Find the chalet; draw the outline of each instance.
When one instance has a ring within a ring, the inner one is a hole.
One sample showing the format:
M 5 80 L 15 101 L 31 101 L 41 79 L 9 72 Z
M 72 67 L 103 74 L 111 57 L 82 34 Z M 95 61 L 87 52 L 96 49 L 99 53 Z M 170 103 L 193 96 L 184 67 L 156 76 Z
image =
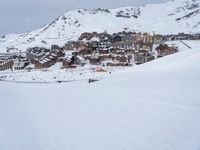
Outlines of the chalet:
M 103 48 L 98 51 L 99 54 L 108 54 L 112 52 L 112 47 L 108 47 L 110 48 Z
M 164 44 L 160 44 L 157 48 L 156 46 L 156 50 L 158 53 L 158 57 L 163 57 L 163 56 L 172 54 L 178 52 L 178 48 L 173 46 L 169 47 L 168 45 Z
M 53 65 L 57 62 L 57 57 L 58 59 L 57 55 L 49 52 L 50 53 L 46 53 L 44 57 L 38 61 L 35 62 L 35 68 L 39 69 L 46 68 L 47 68 Z
M 113 44 L 114 47 L 119 48 L 125 48 L 127 49 L 132 48 L 134 47 L 134 43 L 136 40 L 137 39 L 136 34 L 131 33 L 127 32 L 121 32 L 123 33 L 114 34 L 116 35 L 112 38 L 116 38 L 112 41 L 114 41 Z
M 134 55 L 127 55 L 128 63 L 128 65 L 131 65 L 129 66 L 133 65 L 134 59 Z
M 92 51 L 97 51 L 99 43 L 99 41 L 90 41 L 86 44 L 88 44 L 88 48 Z
M 26 52 L 26 58 L 32 60 L 39 60 L 44 57 L 47 52 L 50 52 L 50 50 L 45 48 L 39 47 L 32 47 L 34 48 L 29 48 Z
M 178 52 L 178 47 L 173 46 L 169 47 L 166 51 L 167 55 L 173 54 Z
M 15 70 L 22 70 L 31 62 L 29 60 L 25 58 L 20 58 L 22 59 L 15 59 L 13 62 L 13 64 L 12 69 Z
M 101 39 L 100 40 L 98 43 L 98 49 L 99 51 L 103 50 L 108 49 L 113 46 L 112 45 L 112 44 L 106 36 L 105 38 Z
M 61 59 L 58 58 L 63 57 L 66 55 L 63 53 L 63 49 L 56 45 L 52 45 L 51 48 L 52 49 L 49 49 L 38 47 L 31 48 L 26 51 L 26 58 L 30 60 L 31 62 L 31 63 L 35 65 L 35 68 L 45 68 L 50 67 L 50 66 L 55 64 L 55 63 Z M 23 62 L 17 62 L 16 64 L 16 68 L 18 68 L 18 69 L 22 67 L 23 69 L 22 65 L 23 67 Z
M 128 66 L 128 64 L 119 62 L 107 62 L 103 64 L 105 65 L 103 66 L 115 67 Z
M 88 49 L 88 44 L 84 42 L 80 41 L 77 41 L 76 46 L 76 50 L 80 51 L 83 50 Z
M 78 40 L 79 41 L 95 41 L 93 40 L 97 41 L 94 39 L 99 39 L 97 40 L 107 38 L 111 43 L 112 39 L 112 36 L 109 34 L 105 32 L 101 33 L 94 32 L 90 33 L 87 32 L 83 33 L 82 33 Z
M 164 41 L 164 39 L 163 35 L 157 34 L 154 33 L 153 38 L 153 43 L 155 44 L 162 43 L 160 42 Z
M 16 63 L 16 61 L 22 61 L 26 60 L 25 57 L 21 56 L 23 55 L 23 53 L 19 53 L 11 52 L 9 53 L 1 53 L 0 56 L 0 70 L 13 69 L 15 70 L 15 67 L 14 67 Z M 29 63 L 28 61 L 27 64 Z
M 194 34 L 193 36 L 192 34 L 191 40 L 200 40 L 200 34 Z
M 71 64 L 71 60 L 69 60 L 63 59 L 62 64 L 62 68 L 70 68 Z
M 51 51 L 63 51 L 63 48 L 62 48 L 57 45 L 52 45 L 51 47 Z
M 76 50 L 77 48 L 77 42 L 75 41 L 71 41 L 67 42 L 63 47 L 63 50 L 66 51 Z
M 82 66 L 82 67 L 85 66 L 86 62 L 84 58 L 80 56 L 74 56 L 74 64 L 76 64 Z
M 128 43 L 136 41 L 136 35 L 129 34 L 126 34 L 122 35 L 122 42 L 127 43 Z
M 113 45 L 114 48 L 121 48 L 130 49 L 134 48 L 134 42 L 132 41 L 126 42 L 120 41 L 122 42 L 115 42 Z
M 175 40 L 175 36 L 173 35 L 164 35 L 163 37 L 163 41 L 171 41 Z
M 113 45 L 114 48 L 124 48 L 125 47 L 123 42 L 121 41 L 117 41 L 119 42 L 115 42 Z
M 106 32 L 102 32 L 104 33 L 100 33 L 97 37 L 99 37 L 100 40 L 106 40 L 111 43 L 112 41 L 112 35 L 111 35 Z
M 148 52 L 150 51 L 142 50 L 141 50 L 136 52 L 135 51 L 134 58 L 135 64 L 142 64 L 152 60 L 154 60 L 154 56 L 150 55 L 152 54 Z
M 19 58 L 17 57 L 24 55 L 24 53 L 12 52 L 8 52 L 10 53 L 0 53 L 0 60 L 4 60 L 13 59 Z
M 143 36 L 143 42 L 146 43 L 153 43 L 154 41 L 154 36 L 151 35 L 147 33 L 144 33 Z
M 127 54 L 134 54 L 135 50 L 135 48 L 131 49 L 126 49 L 125 52 Z
M 136 61 L 136 64 L 141 64 L 153 60 L 155 56 L 154 57 L 153 50 L 161 54 L 165 55 L 173 53 L 177 50 L 173 48 L 160 49 L 156 50 L 154 45 L 156 42 L 158 43 L 163 41 L 163 35 L 151 35 L 147 33 L 142 33 L 128 32 L 122 31 L 124 32 L 119 32 L 112 35 L 105 32 L 101 33 L 94 32 L 92 33 L 84 33 L 80 36 L 78 41 L 74 42 L 74 41 L 66 43 L 62 49 L 56 45 L 52 45 L 50 53 L 56 51 L 57 58 L 56 59 L 62 61 L 64 67 L 69 67 L 73 64 L 83 66 L 87 60 L 90 64 L 95 65 L 103 64 L 113 66 L 124 66 L 133 64 L 133 61 Z M 74 58 L 68 59 L 62 57 L 62 50 L 66 51 L 69 50 L 73 50 L 72 54 Z M 61 52 L 59 56 L 58 50 Z M 107 62 L 107 64 L 104 63 Z
M 128 60 L 126 56 L 122 56 L 118 55 L 112 58 L 114 59 L 112 60 L 123 63 L 128 63 Z
M 137 41 L 135 44 L 135 50 L 138 51 L 141 49 L 142 49 L 143 43 L 143 41 Z
M 75 55 L 85 56 L 86 55 L 91 55 L 92 53 L 92 51 L 88 49 L 83 49 L 81 50 L 77 51 L 79 52 L 74 52 Z
M 152 51 L 153 47 L 153 43 L 151 42 L 146 42 L 145 44 L 144 42 L 141 48 L 144 50 L 147 50 Z
M 88 47 L 87 43 L 86 43 L 82 41 L 70 41 L 68 42 L 62 47 L 63 51 L 64 51 L 78 50 L 79 51 L 83 49 L 88 49 Z
M 121 42 L 122 41 L 122 37 L 118 34 L 117 35 L 116 33 L 112 35 L 112 43 Z
M 96 32 L 91 32 L 93 33 L 84 32 L 86 33 L 82 33 L 78 40 L 80 41 L 85 40 L 89 41 L 90 40 L 94 37 L 95 37 L 99 34 Z
M 13 60 L 0 60 L 0 71 L 10 69 L 12 69 L 13 65 Z
M 174 40 L 200 40 L 200 34 L 191 34 L 179 33 L 178 35 L 174 35 Z
M 103 55 L 99 55 L 99 58 L 101 62 L 103 61 L 107 61 L 112 59 L 112 55 L 110 54 L 105 54 Z
M 92 56 L 89 60 L 91 65 L 99 65 L 100 63 L 100 58 L 97 56 Z
M 141 41 L 143 40 L 142 33 L 138 32 L 140 33 L 136 33 L 136 42 Z
M 181 33 L 177 34 L 179 35 L 175 35 L 175 40 L 190 40 L 190 38 L 191 38 L 189 34 Z
M 144 50 L 151 51 L 153 48 L 153 44 L 155 43 L 150 42 L 146 42 L 144 43 L 143 41 L 139 41 L 135 43 L 135 50 L 137 51 Z
M 71 65 L 75 63 L 74 62 L 75 60 L 73 55 L 70 56 L 72 57 L 69 56 L 62 59 L 62 64 L 63 68 L 70 68 Z
M 113 48 L 113 54 L 124 55 L 126 54 L 126 50 L 123 48 Z
M 59 57 L 64 57 L 65 56 L 65 52 L 64 54 L 63 50 L 56 49 L 56 50 L 51 51 L 51 53 L 56 55 L 59 59 Z
M 109 61 L 107 62 L 103 62 L 102 65 L 104 68 L 105 66 L 114 67 L 115 65 L 116 64 L 112 61 Z

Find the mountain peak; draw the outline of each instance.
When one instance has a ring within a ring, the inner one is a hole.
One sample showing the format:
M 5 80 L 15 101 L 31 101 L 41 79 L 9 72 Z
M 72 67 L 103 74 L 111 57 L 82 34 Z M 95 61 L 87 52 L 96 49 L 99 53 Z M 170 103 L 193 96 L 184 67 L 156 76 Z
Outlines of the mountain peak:
M 22 34 L 5 36 L 4 38 L 0 39 L 0 49 L 6 51 L 6 47 L 15 47 L 22 50 L 26 50 L 27 48 L 37 46 L 50 47 L 50 45 L 56 44 L 61 46 L 68 41 L 73 40 L 77 40 L 81 33 L 86 32 L 104 32 L 105 30 L 110 33 L 113 33 L 126 30 L 127 31 L 144 32 L 148 32 L 152 33 L 153 31 L 160 34 L 170 34 L 182 32 L 187 33 L 199 33 L 200 29 L 200 0 L 172 0 L 162 4 L 149 4 L 145 6 L 138 6 L 140 7 L 132 6 L 124 7 L 113 9 L 106 9 L 102 8 L 94 9 L 82 9 L 70 11 L 57 18 L 49 24 L 37 30 Z

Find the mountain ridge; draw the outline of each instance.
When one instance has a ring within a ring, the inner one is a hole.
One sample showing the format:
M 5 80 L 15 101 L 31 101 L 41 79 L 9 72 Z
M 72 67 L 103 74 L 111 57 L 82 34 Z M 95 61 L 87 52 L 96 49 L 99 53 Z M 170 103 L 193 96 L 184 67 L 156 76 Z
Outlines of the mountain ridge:
M 151 33 L 155 32 L 159 34 L 175 34 L 180 32 L 189 33 L 199 33 L 200 27 L 200 0 L 172 0 L 165 3 L 159 4 L 149 4 L 141 6 L 132 6 L 122 7 L 114 9 L 102 9 L 104 8 L 86 10 L 86 9 L 73 10 L 66 13 L 58 17 L 54 21 L 47 25 L 39 29 L 30 32 L 19 34 L 11 34 L 4 37 L 0 39 L 0 47 L 1 51 L 6 51 L 7 47 L 16 48 L 25 51 L 27 48 L 36 46 L 49 47 L 54 44 L 60 45 L 64 45 L 67 41 L 77 40 L 81 33 L 86 32 L 102 32 L 107 31 L 108 33 L 112 33 L 122 31 L 146 32 Z

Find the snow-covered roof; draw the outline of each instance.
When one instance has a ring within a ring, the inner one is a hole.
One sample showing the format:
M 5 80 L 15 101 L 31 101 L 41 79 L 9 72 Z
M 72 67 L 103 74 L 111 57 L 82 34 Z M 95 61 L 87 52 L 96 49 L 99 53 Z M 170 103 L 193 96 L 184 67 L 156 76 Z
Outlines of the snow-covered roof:
M 97 37 L 94 37 L 90 39 L 91 42 L 95 41 L 99 42 L 101 40 Z

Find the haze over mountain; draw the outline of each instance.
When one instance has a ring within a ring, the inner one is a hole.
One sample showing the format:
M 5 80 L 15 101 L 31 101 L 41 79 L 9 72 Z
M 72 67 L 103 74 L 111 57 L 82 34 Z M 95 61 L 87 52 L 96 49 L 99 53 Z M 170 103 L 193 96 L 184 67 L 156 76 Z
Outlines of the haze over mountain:
M 1 0 L 0 3 L 0 16 L 1 20 L 0 29 L 0 37 L 7 34 L 14 33 L 21 33 L 34 30 L 39 28 L 51 21 L 60 15 L 61 15 L 66 12 L 71 10 L 75 10 L 83 8 L 87 9 L 104 8 L 115 8 L 125 6 L 138 6 L 149 3 L 160 3 L 168 1 L 166 0 L 108 0 L 104 1 L 98 0 L 86 0 L 88 1 L 82 0 L 50 0 L 52 1 L 46 0 L 28 0 L 30 1 L 24 0 Z

